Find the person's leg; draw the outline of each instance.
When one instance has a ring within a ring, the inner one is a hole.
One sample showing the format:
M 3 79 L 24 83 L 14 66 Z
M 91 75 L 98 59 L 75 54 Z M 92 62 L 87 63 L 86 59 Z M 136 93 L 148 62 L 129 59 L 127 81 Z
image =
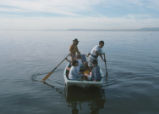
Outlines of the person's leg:
M 76 59 L 76 55 L 75 54 L 71 54 L 71 61 L 77 60 Z

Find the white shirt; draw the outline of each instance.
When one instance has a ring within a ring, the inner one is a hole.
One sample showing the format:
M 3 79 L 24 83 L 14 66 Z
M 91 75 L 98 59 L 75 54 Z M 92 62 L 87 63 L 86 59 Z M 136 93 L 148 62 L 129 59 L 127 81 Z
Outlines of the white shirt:
M 92 56 L 97 59 L 98 55 L 103 54 L 103 52 L 102 48 L 99 47 L 99 45 L 96 45 L 96 46 L 92 48 L 91 52 L 91 56 Z
M 69 79 L 75 80 L 79 80 L 81 77 L 79 73 L 79 67 L 77 66 L 72 66 L 69 73 Z

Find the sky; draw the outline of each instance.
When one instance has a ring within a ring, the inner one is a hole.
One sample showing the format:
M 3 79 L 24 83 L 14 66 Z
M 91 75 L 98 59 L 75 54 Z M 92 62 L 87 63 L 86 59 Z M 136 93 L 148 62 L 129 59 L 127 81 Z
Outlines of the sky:
M 0 0 L 0 30 L 15 30 L 24 29 L 28 30 L 28 29 L 32 30 L 37 29 L 135 29 L 147 27 L 159 27 L 159 0 Z

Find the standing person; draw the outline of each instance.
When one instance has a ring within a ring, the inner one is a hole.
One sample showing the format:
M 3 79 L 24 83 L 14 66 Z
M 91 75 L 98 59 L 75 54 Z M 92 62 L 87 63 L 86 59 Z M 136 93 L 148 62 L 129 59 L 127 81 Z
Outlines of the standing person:
M 78 39 L 74 39 L 73 42 L 74 43 L 70 46 L 69 50 L 71 55 L 71 59 L 72 61 L 76 59 L 77 54 L 81 55 L 80 54 L 80 53 L 77 46 L 79 42 Z
M 98 57 L 99 55 L 104 62 L 105 62 L 105 60 L 103 56 L 101 56 L 105 54 L 104 53 L 102 49 L 104 45 L 104 41 L 99 41 L 99 44 L 92 48 L 91 53 L 90 51 L 88 63 L 89 67 L 92 67 L 92 64 L 94 60 L 98 61 Z M 98 62 L 97 61 L 97 63 L 98 63 Z

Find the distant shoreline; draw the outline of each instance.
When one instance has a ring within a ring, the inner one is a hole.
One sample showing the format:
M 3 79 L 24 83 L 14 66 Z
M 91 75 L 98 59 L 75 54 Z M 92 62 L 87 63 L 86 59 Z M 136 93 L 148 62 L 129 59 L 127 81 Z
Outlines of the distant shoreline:
M 113 32 L 122 31 L 128 32 L 131 31 L 136 31 L 134 32 L 141 31 L 159 31 L 159 28 L 142 28 L 140 29 L 0 29 L 0 31 L 115 31 Z

